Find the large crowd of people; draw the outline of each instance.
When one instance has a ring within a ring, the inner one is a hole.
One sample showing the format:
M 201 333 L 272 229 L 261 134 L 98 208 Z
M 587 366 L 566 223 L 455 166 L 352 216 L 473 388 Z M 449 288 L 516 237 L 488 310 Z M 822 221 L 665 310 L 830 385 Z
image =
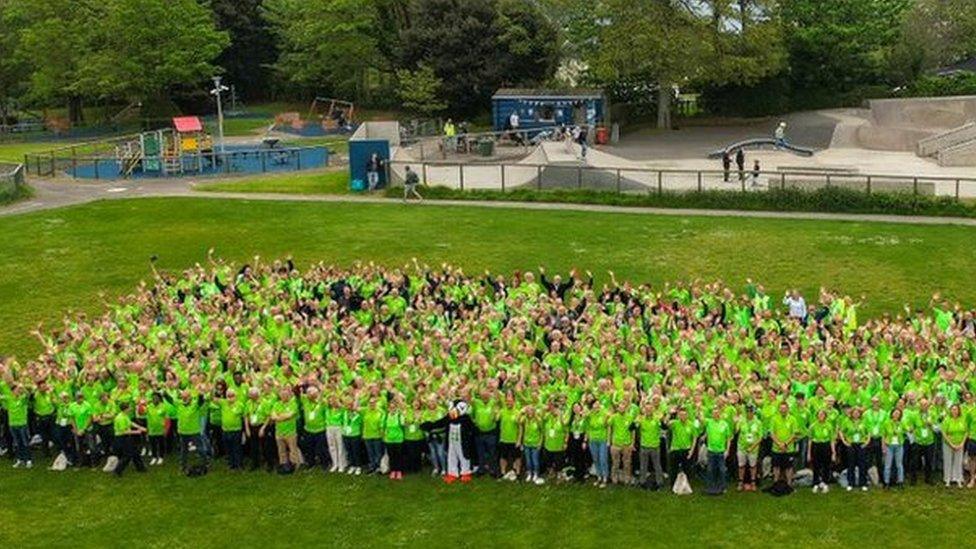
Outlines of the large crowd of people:
M 976 483 L 976 376 L 973 359 L 976 337 L 973 313 L 934 296 L 931 308 L 866 320 L 858 318 L 858 302 L 822 289 L 816 303 L 809 304 L 794 290 L 777 299 L 750 280 L 741 293 L 715 282 L 654 286 L 618 281 L 612 272 L 599 287 L 590 273 L 571 272 L 564 278 L 544 271 L 472 275 L 448 264 L 432 268 L 416 262 L 397 270 L 364 263 L 347 268 L 318 264 L 302 272 L 288 260 L 236 266 L 212 259 L 180 274 L 161 273 L 96 317 L 72 315 L 51 333 L 35 332 L 44 350 L 35 360 L 0 359 L 1 448 L 18 467 L 30 467 L 43 454 L 55 469 L 96 466 L 121 476 L 129 464 L 142 471 L 176 455 L 183 471 L 192 475 L 225 468 L 292 472 L 301 468 L 348 474 L 386 474 L 393 480 L 421 472 L 467 482 L 471 475 L 531 483 L 578 482 L 688 491 L 689 479 L 709 493 L 770 487 L 786 492 L 801 484 L 821 493 L 839 485 L 848 491 L 938 481 L 957 487 Z M 448 468 L 448 448 L 457 435 L 443 418 L 467 411 L 473 430 L 469 471 Z

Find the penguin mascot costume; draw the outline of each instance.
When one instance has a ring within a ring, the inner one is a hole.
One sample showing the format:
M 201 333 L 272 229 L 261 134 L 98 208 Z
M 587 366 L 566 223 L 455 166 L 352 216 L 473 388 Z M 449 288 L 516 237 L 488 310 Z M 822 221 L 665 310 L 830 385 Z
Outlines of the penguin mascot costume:
M 423 422 L 420 427 L 425 431 L 445 430 L 447 445 L 447 473 L 444 478 L 446 483 L 450 484 L 459 480 L 463 483 L 471 482 L 471 465 L 472 459 L 475 455 L 475 447 L 474 440 L 475 426 L 469 415 L 469 405 L 463 400 L 455 400 L 445 417 L 433 422 Z

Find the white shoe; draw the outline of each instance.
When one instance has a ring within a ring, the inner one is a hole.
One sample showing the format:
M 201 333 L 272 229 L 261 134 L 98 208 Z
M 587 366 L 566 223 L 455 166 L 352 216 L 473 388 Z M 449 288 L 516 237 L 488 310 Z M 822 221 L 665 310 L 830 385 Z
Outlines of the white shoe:
M 358 476 L 362 474 L 362 469 L 359 467 L 357 467 L 354 474 L 357 476 Z
M 333 473 L 337 471 L 337 465 L 333 464 L 330 468 L 328 472 Z
M 830 490 L 830 486 L 825 483 L 824 482 L 821 486 L 821 492 L 824 493 L 828 493 Z
M 866 492 L 868 491 L 868 487 L 866 486 L 862 486 L 861 489 L 862 492 Z
M 16 460 L 12 467 L 15 468 L 20 468 L 23 463 L 19 460 Z M 946 486 L 948 487 L 948 482 Z
M 853 489 L 853 487 L 849 485 L 846 488 L 847 491 L 852 491 Z
M 27 469 L 31 469 L 33 466 L 33 464 L 31 460 L 28 460 L 25 465 L 25 466 Z
M 812 488 L 812 492 L 815 494 L 820 493 L 821 488 L 820 487 L 819 485 L 814 485 Z
M 544 485 L 545 483 L 545 479 L 542 477 L 540 476 L 535 478 L 534 483 L 537 485 Z
M 157 466 L 160 466 L 164 464 L 164 458 L 160 457 L 157 461 Z

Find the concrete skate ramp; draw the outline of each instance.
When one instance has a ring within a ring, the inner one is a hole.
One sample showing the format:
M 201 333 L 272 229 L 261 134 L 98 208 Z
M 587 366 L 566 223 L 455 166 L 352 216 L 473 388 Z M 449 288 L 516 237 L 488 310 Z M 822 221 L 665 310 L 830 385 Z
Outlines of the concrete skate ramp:
M 787 151 L 796 154 L 800 156 L 809 157 L 814 155 L 814 150 L 789 144 L 789 143 L 778 147 L 775 139 L 767 138 L 755 138 L 734 143 L 723 149 L 717 150 L 709 154 L 709 159 L 715 159 L 722 158 L 725 153 L 731 154 L 739 149 L 748 150 L 760 150 L 766 148 L 770 148 Z
M 872 120 L 875 126 L 909 128 L 920 130 L 941 130 L 959 127 L 976 119 L 976 96 L 956 96 L 952 97 L 893 99 L 870 100 L 869 104 Z

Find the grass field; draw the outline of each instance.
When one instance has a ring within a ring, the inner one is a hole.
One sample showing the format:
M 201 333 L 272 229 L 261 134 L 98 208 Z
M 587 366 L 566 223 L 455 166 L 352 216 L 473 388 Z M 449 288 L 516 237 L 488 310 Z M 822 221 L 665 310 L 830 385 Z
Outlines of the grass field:
M 337 171 L 333 171 L 302 174 L 289 174 L 277 176 L 267 176 L 209 183 L 196 186 L 195 190 L 205 192 L 231 192 L 297 194 L 309 195 L 324 194 L 350 194 L 348 173 L 344 168 Z
M 120 480 L 95 471 L 13 471 L 4 463 L 0 473 L 0 542 L 6 547 L 87 547 L 91 546 L 186 547 L 322 546 L 327 547 L 631 547 L 666 546 L 728 547 L 759 546 L 966 547 L 976 532 L 973 520 L 972 492 L 921 487 L 895 492 L 843 493 L 836 491 L 819 497 L 805 491 L 780 499 L 761 494 L 731 494 L 716 499 L 697 495 L 685 498 L 630 489 L 598 490 L 588 486 L 519 486 L 484 479 L 468 487 L 448 486 L 424 476 L 409 477 L 395 484 L 385 479 L 326 475 L 314 470 L 286 478 L 262 472 L 233 474 L 220 466 L 212 474 L 195 480 L 180 476 L 171 464 L 143 475 L 132 472 Z
M 864 316 L 899 311 L 902 304 L 924 305 L 934 290 L 972 305 L 976 301 L 974 228 L 726 218 L 658 217 L 643 215 L 422 206 L 235 201 L 201 198 L 119 200 L 0 219 L 0 304 L 0 353 L 29 358 L 38 348 L 26 333 L 40 321 L 52 324 L 68 309 L 99 312 L 104 299 L 126 293 L 150 274 L 148 257 L 158 253 L 160 268 L 179 269 L 205 260 L 207 248 L 233 261 L 293 255 L 300 265 L 319 260 L 348 264 L 360 258 L 398 266 L 414 256 L 433 265 L 450 260 L 472 271 L 488 268 L 505 271 L 545 264 L 552 272 L 578 266 L 600 273 L 613 268 L 621 279 L 662 281 L 721 278 L 740 288 L 747 276 L 763 281 L 774 295 L 793 285 L 812 295 L 821 284 L 855 295 L 865 294 Z M 782 500 L 755 494 L 684 498 L 625 489 L 558 486 L 524 487 L 483 480 L 470 487 L 448 487 L 423 476 L 395 484 L 380 478 L 350 478 L 308 473 L 286 478 L 262 473 L 231 474 L 222 467 L 203 479 L 185 479 L 170 466 L 118 480 L 96 471 L 14 471 L 5 459 L 0 462 L 0 547 L 115 546 L 183 547 L 316 545 L 385 547 L 390 546 L 706 546 L 966 546 L 976 532 L 972 493 L 919 487 L 900 492 L 815 496 L 807 491 Z M 267 191 L 267 179 L 226 185 L 253 185 Z

